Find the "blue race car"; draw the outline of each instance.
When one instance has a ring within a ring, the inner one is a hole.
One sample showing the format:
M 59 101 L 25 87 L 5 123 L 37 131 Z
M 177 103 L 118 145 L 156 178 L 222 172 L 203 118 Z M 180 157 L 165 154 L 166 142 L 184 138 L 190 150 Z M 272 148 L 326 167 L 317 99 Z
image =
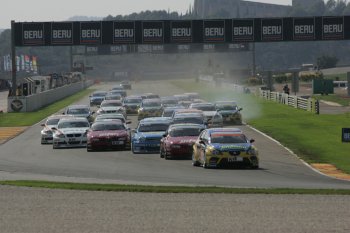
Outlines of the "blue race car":
M 140 121 L 135 131 L 134 129 L 134 134 L 132 138 L 131 147 L 133 154 L 150 153 L 159 153 L 160 149 L 160 140 L 162 139 L 164 134 L 167 130 L 171 122 L 171 118 L 163 117 L 155 117 L 151 118 L 147 118 Z

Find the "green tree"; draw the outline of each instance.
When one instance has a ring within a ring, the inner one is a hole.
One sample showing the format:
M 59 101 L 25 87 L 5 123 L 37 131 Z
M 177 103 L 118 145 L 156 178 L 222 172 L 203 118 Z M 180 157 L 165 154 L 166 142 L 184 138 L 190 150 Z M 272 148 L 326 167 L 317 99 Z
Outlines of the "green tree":
M 339 59 L 336 57 L 334 56 L 324 55 L 318 58 L 317 59 L 317 65 L 319 69 L 323 69 L 332 68 L 336 67 L 337 62 L 338 64 Z

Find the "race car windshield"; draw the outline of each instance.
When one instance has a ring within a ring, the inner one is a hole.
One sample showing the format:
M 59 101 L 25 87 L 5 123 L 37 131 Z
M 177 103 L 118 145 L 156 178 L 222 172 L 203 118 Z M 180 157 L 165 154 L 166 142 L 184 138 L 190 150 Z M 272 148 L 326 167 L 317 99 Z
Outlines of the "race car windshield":
M 120 124 L 105 124 L 99 123 L 97 124 L 93 124 L 91 128 L 92 131 L 102 131 L 119 130 L 123 130 L 125 129 L 124 125 Z
M 141 103 L 142 101 L 142 99 L 126 99 L 125 98 L 124 103 Z
M 66 112 L 69 114 L 74 115 L 85 114 L 89 114 L 89 109 L 83 108 L 78 108 L 80 109 L 76 108 L 78 109 L 70 109 Z
M 211 143 L 229 144 L 242 143 L 247 143 L 246 137 L 242 135 L 238 135 L 222 134 L 212 134 L 211 137 Z
M 76 121 L 72 122 L 63 122 L 59 123 L 58 128 L 58 129 L 71 128 L 89 128 L 89 123 L 87 122 L 83 122 Z
M 199 128 L 184 128 L 180 129 L 172 129 L 169 133 L 170 136 L 173 137 L 177 137 L 194 136 L 199 136 L 201 129 Z
M 169 125 L 167 124 L 153 124 L 151 125 L 140 125 L 138 129 L 139 132 L 150 132 L 161 131 L 159 132 L 166 131 L 168 129 Z
M 146 102 L 142 104 L 144 105 L 142 106 L 147 107 L 161 107 L 161 104 L 158 102 Z
M 46 123 L 48 125 L 57 125 L 60 119 L 48 119 Z
M 104 103 L 100 106 L 103 107 L 117 107 L 122 106 L 122 103 L 113 102 L 111 103 Z
M 106 93 L 95 93 L 91 96 L 96 97 L 102 97 L 106 96 Z
M 239 108 L 237 106 L 229 105 L 217 105 L 217 110 L 236 110 Z
M 111 96 L 106 96 L 105 99 L 108 100 L 120 100 L 121 98 L 121 96 L 119 95 L 109 95 Z
M 204 111 L 216 111 L 215 106 L 194 106 L 193 108 Z
M 186 117 L 182 118 L 174 118 L 173 122 L 174 124 L 185 123 L 201 124 L 203 124 L 204 123 L 202 118 L 195 118 L 189 117 Z

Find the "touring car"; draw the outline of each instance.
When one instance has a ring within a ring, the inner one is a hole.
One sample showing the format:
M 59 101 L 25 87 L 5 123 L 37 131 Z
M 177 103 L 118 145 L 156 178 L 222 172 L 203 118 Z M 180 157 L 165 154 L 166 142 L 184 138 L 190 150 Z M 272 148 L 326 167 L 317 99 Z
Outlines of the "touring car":
M 142 102 L 142 97 L 140 96 L 129 96 L 125 98 L 124 98 L 123 102 L 123 106 L 125 107 L 127 114 L 137 114 L 138 112 L 138 110 Z
M 94 119 L 93 115 L 94 113 L 95 112 L 91 111 L 89 106 L 87 105 L 72 105 L 68 106 L 63 114 L 66 115 L 72 115 L 75 117 L 84 117 L 90 122 L 92 122 Z
M 53 142 L 53 128 L 57 128 L 58 123 L 60 119 L 71 117 L 74 117 L 70 115 L 52 115 L 51 117 L 50 115 L 44 123 L 40 125 L 44 127 L 43 128 L 41 131 L 41 144 L 52 144 Z
M 241 112 L 243 109 L 238 107 L 236 102 L 234 101 L 219 101 L 215 103 L 215 107 L 218 112 L 220 112 L 223 118 L 224 123 L 226 123 L 240 125 L 242 124 L 242 116 Z
M 162 107 L 160 99 L 144 99 L 141 104 L 139 109 L 138 110 L 138 120 L 139 120 L 150 117 L 160 117 L 163 111 L 163 107 Z
M 106 91 L 97 91 L 93 92 L 90 96 L 90 106 L 96 106 L 100 105 L 103 100 L 104 100 L 107 93 Z
M 60 119 L 58 123 L 57 128 L 53 128 L 54 133 L 53 134 L 53 149 L 61 148 L 80 147 L 86 147 L 87 141 L 87 132 L 90 127 L 90 125 L 87 119 L 82 117 L 78 117 L 74 118 L 66 118 Z
M 134 131 L 134 136 L 133 134 L 131 148 L 134 154 L 141 153 L 159 153 L 160 149 L 160 141 L 168 128 L 171 120 L 169 118 L 157 117 L 152 118 L 147 118 L 140 121 L 137 127 Z
M 203 113 L 205 116 L 209 124 L 209 127 L 222 127 L 223 125 L 223 118 L 221 114 L 216 109 L 214 104 L 210 103 L 193 103 L 188 107 L 191 109 L 197 109 L 203 111 Z
M 123 106 L 122 102 L 119 100 L 105 100 L 101 103 L 100 107 L 97 111 L 97 115 L 108 113 L 118 113 L 123 114 L 126 119 L 126 111 L 124 107 Z
M 87 134 L 87 151 L 99 150 L 122 149 L 126 150 L 130 150 L 131 140 L 130 130 L 128 128 L 121 120 L 100 120 L 100 121 L 93 123 Z
M 198 137 L 201 131 L 205 129 L 204 125 L 192 124 L 177 124 L 169 126 L 167 132 L 163 136 L 161 140 L 160 149 L 160 157 L 165 159 L 180 158 L 191 158 L 193 151 L 193 145 Z
M 253 144 L 254 140 L 249 140 L 240 129 L 234 128 L 214 128 L 210 129 L 206 129 L 201 133 L 193 146 L 192 164 L 195 166 L 202 166 L 205 168 L 231 167 L 240 166 L 246 166 L 255 169 L 259 168 L 259 161 L 258 150 Z

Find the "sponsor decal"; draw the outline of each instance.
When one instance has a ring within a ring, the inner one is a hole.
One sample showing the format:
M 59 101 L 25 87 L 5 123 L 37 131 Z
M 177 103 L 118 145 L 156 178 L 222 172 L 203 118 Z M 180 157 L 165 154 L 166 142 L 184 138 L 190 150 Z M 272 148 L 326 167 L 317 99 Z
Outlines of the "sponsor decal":
M 171 41 L 174 43 L 191 43 L 192 41 L 192 21 L 172 21 L 171 24 Z
M 15 101 L 14 99 L 11 103 L 11 109 L 15 112 L 20 112 L 22 109 L 24 105 L 23 104 L 21 100 L 17 99 Z
M 45 44 L 44 33 L 44 24 L 42 23 L 23 23 L 22 26 L 22 33 L 23 45 L 43 45 Z
M 86 55 L 97 55 L 99 53 L 99 49 L 98 46 L 86 46 Z
M 164 41 L 164 23 L 161 21 L 147 21 L 142 23 L 143 41 L 143 43 L 163 43 Z
M 281 19 L 275 18 L 277 19 L 262 19 L 261 24 L 262 41 L 283 41 L 283 20 Z
M 126 45 L 114 45 L 110 47 L 110 53 L 112 54 L 116 54 L 127 53 L 128 51 L 128 46 Z
M 114 22 L 113 25 L 113 42 L 114 44 L 123 43 L 135 43 L 135 22 L 129 22 L 125 21 L 127 22 Z
M 233 27 L 232 32 L 233 30 L 233 42 L 253 42 L 254 40 L 254 20 L 252 19 L 244 19 L 240 20 L 233 20 L 233 24 L 232 22 Z
M 206 43 L 210 43 L 225 42 L 225 21 L 223 20 L 204 20 L 203 25 L 204 30 L 203 34 L 203 42 Z
M 313 18 L 296 18 L 292 21 L 294 21 L 293 26 L 293 39 L 297 41 L 299 40 L 303 41 L 308 40 L 314 40 L 315 38 L 315 19 Z
M 89 45 L 90 44 L 99 44 L 101 43 L 102 35 L 102 30 L 101 22 L 81 22 L 80 25 L 80 43 Z
M 73 24 L 71 23 L 53 23 L 55 24 L 51 24 L 51 43 L 54 45 L 72 45 L 73 43 Z
M 323 17 L 322 20 L 322 39 L 325 40 L 339 40 L 344 39 L 344 18 L 342 17 Z

